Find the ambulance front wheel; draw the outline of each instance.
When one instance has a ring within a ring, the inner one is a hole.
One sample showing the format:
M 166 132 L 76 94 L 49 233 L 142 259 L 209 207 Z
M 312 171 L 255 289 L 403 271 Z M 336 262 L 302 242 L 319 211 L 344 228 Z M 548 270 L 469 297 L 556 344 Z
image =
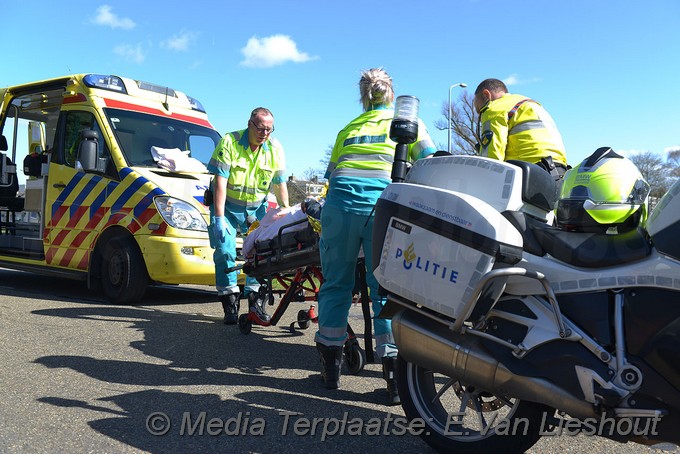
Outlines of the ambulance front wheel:
M 105 296 L 110 302 L 118 304 L 128 304 L 138 302 L 143 296 L 147 287 L 149 278 L 145 266 L 142 255 L 134 239 L 130 237 L 115 237 L 108 240 L 103 249 L 102 264 L 102 286 Z

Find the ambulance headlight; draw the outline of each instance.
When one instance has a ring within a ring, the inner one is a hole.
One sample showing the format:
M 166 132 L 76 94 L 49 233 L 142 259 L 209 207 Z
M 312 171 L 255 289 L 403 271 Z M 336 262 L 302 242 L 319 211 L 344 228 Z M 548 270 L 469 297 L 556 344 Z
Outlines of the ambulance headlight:
M 203 231 L 207 232 L 207 224 L 199 211 L 195 207 L 184 201 L 171 197 L 164 196 L 154 198 L 157 209 L 167 223 L 172 227 L 180 229 Z

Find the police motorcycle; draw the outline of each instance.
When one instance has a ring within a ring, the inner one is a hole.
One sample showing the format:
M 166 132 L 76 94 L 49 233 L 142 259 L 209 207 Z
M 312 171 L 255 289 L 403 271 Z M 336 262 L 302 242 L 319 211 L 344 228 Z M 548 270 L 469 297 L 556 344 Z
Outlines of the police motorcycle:
M 553 178 L 539 166 L 522 162 L 503 162 L 475 156 L 443 156 L 417 161 L 404 177 L 393 169 L 393 180 L 376 204 L 373 243 L 374 273 L 389 300 L 380 316 L 391 317 L 394 337 L 399 350 L 397 378 L 403 408 L 408 418 L 426 429 L 419 433 L 430 446 L 445 452 L 524 452 L 542 436 L 593 435 L 651 445 L 666 442 L 680 444 L 680 302 L 680 182 L 676 182 L 645 221 L 649 187 L 636 169 L 619 165 L 628 161 L 605 147 L 566 174 L 559 203 Z M 552 227 L 551 216 L 556 205 L 560 227 Z M 405 169 L 396 150 L 395 167 Z M 398 130 L 392 139 L 400 143 Z

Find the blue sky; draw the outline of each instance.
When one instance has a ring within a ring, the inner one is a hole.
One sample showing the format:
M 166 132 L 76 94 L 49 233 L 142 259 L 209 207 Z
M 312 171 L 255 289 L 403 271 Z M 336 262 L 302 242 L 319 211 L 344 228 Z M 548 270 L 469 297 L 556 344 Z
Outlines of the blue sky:
M 555 119 L 565 142 L 569 163 L 575 165 L 601 145 L 623 152 L 648 151 L 664 156 L 669 149 L 680 148 L 680 36 L 676 30 L 680 19 L 680 1 L 581 0 L 507 1 L 488 0 L 356 1 L 206 1 L 146 0 L 101 2 L 73 0 L 69 2 L 2 0 L 3 24 L 0 29 L 3 44 L 0 87 L 75 73 L 109 73 L 177 88 L 202 102 L 215 128 L 222 133 L 246 127 L 249 112 L 259 105 L 270 108 L 275 115 L 276 137 L 285 145 L 289 172 L 300 176 L 305 169 L 316 166 L 340 129 L 361 112 L 357 83 L 362 69 L 384 67 L 393 78 L 397 94 L 416 95 L 421 101 L 420 114 L 436 143 L 446 148 L 447 132 L 434 129 L 451 84 L 465 82 L 471 92 L 483 78 L 494 77 L 507 81 L 510 90 L 541 102 Z M 454 101 L 461 88 L 453 89 Z

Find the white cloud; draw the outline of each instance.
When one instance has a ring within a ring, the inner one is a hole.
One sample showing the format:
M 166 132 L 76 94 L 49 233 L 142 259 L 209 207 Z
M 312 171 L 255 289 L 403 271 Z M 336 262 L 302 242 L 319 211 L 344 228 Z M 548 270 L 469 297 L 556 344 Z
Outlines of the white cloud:
M 239 63 L 243 66 L 252 67 L 267 68 L 283 64 L 289 61 L 296 63 L 302 63 L 319 58 L 299 51 L 295 42 L 288 35 L 273 35 L 268 37 L 262 38 L 253 37 L 249 39 L 246 45 L 241 51 L 245 58 Z
M 161 47 L 171 50 L 178 51 L 187 51 L 190 45 L 195 41 L 197 37 L 197 33 L 185 31 L 180 31 L 180 33 L 173 36 L 161 42 Z
M 198 60 L 194 62 L 189 66 L 189 70 L 193 70 L 197 69 L 203 65 L 203 60 Z
M 141 44 L 134 45 L 124 44 L 120 44 L 113 49 L 114 53 L 124 58 L 126 61 L 140 64 L 144 62 L 146 56 L 142 48 Z
M 516 74 L 513 74 L 502 80 L 508 86 L 516 85 L 518 83 L 518 79 Z
M 508 86 L 512 86 L 530 83 L 539 82 L 542 80 L 540 78 L 520 79 L 517 74 L 512 74 L 501 80 Z
M 654 152 L 648 149 L 634 149 L 622 150 L 616 149 L 615 152 L 619 154 L 629 158 L 633 155 L 641 154 L 646 153 L 651 153 L 657 155 L 663 159 L 667 159 L 669 153 L 676 151 L 680 151 L 680 145 L 675 145 L 677 146 L 672 146 L 664 148 L 662 153 L 657 153 L 659 152 Z
M 122 18 L 111 12 L 112 8 L 108 5 L 103 5 L 96 9 L 96 16 L 92 20 L 94 24 L 111 27 L 112 29 L 119 28 L 127 30 L 134 28 L 136 25 L 132 19 L 128 18 Z

